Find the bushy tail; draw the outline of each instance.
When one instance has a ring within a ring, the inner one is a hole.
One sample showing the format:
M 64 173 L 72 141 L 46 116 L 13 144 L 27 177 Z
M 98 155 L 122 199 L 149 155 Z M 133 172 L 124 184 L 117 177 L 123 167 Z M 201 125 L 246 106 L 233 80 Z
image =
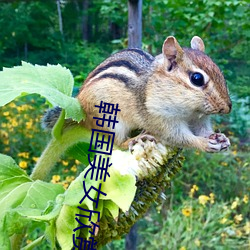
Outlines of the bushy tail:
M 42 128 L 46 130 L 51 130 L 53 128 L 57 121 L 61 113 L 61 110 L 63 110 L 59 107 L 57 106 L 53 108 L 47 110 L 42 118 L 41 122 L 42 124 Z

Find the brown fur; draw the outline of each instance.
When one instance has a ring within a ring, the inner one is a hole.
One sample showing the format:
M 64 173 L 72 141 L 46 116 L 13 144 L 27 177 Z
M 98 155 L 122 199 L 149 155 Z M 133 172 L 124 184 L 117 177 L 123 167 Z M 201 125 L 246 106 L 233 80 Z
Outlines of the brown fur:
M 115 127 L 116 137 L 116 144 L 123 144 L 127 139 L 130 131 L 134 129 L 142 129 L 148 132 L 158 140 L 165 144 L 173 145 L 181 147 L 195 147 L 209 152 L 218 151 L 222 143 L 217 143 L 215 147 L 207 137 L 213 133 L 208 117 L 212 113 L 226 113 L 230 112 L 231 104 L 224 77 L 218 67 L 208 56 L 203 53 L 205 47 L 203 41 L 198 37 L 192 38 L 191 46 L 196 49 L 182 49 L 174 37 L 168 37 L 163 45 L 163 53 L 155 58 L 145 52 L 135 49 L 129 50 L 125 50 L 113 55 L 98 66 L 87 78 L 78 96 L 78 98 L 87 115 L 84 125 L 89 128 L 97 128 L 92 116 L 100 116 L 95 105 L 99 105 L 100 101 L 116 104 L 117 102 L 121 110 L 118 114 L 118 119 L 120 124 Z M 190 81 L 189 76 L 190 72 L 199 70 L 206 75 L 207 82 L 201 87 L 194 86 Z

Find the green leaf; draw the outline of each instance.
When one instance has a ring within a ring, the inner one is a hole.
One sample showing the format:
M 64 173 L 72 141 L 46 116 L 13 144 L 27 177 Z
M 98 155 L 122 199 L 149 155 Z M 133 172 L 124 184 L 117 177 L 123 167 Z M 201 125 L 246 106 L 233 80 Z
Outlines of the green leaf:
M 105 196 L 101 195 L 100 198 L 106 200 L 110 200 L 112 201 L 119 206 L 122 210 L 124 212 L 128 211 L 131 204 L 134 198 L 136 190 L 136 180 L 134 176 L 129 174 L 123 175 L 118 171 L 112 168 L 112 165 L 109 172 L 111 177 L 106 179 L 106 180 L 107 181 L 102 184 L 102 191 L 106 193 L 107 195 Z
M 1 230 L 0 237 L 0 249 L 4 250 L 8 250 L 12 248 L 10 248 L 10 243 L 7 232 L 2 228 L 1 227 L 1 223 L 0 225 L 0 232 Z
M 34 216 L 40 216 L 44 214 L 48 214 L 46 218 L 48 220 L 54 220 L 59 213 L 62 205 L 63 199 L 57 198 L 58 194 L 64 193 L 64 188 L 60 185 L 50 183 L 46 183 L 39 180 L 35 181 L 31 181 L 31 180 L 24 171 L 20 169 L 11 157 L 4 155 L 0 155 L 0 198 L 1 207 L 0 214 L 0 231 L 2 232 L 0 238 L 0 249 L 8 249 L 9 245 L 9 237 L 15 233 L 21 233 L 24 227 L 28 225 L 33 220 L 39 220 Z M 41 219 L 42 223 L 44 223 Z
M 0 201 L 2 205 L 0 213 L 0 223 L 6 231 L 7 227 L 10 235 L 16 232 L 22 228 L 25 222 L 16 224 L 14 222 L 20 221 L 22 217 L 29 217 L 34 220 L 37 220 L 36 216 L 41 216 L 43 212 L 46 208 L 49 202 L 54 200 L 58 194 L 64 192 L 64 189 L 60 185 L 56 185 L 51 183 L 45 183 L 41 181 L 36 181 L 34 182 L 24 183 L 18 186 L 14 189 Z M 60 210 L 60 206 L 53 210 L 48 219 L 54 219 L 58 215 Z M 18 213 L 19 219 L 17 220 L 13 214 L 11 213 Z
M 25 209 L 20 208 L 16 209 L 21 215 L 26 216 L 31 219 L 34 220 L 38 221 L 42 221 L 49 222 L 55 219 L 59 214 L 62 207 L 62 204 L 54 204 L 53 210 L 50 212 L 46 214 L 43 213 L 42 215 L 30 215 L 30 212 L 26 212 Z
M 104 206 L 107 210 L 108 209 L 114 219 L 116 219 L 118 217 L 119 213 L 119 208 L 113 201 L 109 200 L 105 200 L 104 203 L 103 207 Z
M 13 177 L 3 180 L 0 181 L 0 200 L 5 197 L 9 193 L 18 186 L 22 184 L 23 183 L 27 182 L 31 182 L 31 181 L 28 177 L 24 176 L 16 176 L 18 177 Z
M 76 207 L 65 205 L 62 208 L 57 220 L 56 221 L 56 237 L 60 245 L 61 249 L 71 249 L 73 246 L 72 236 L 74 232 L 72 231 L 77 227 L 78 223 L 75 219 L 75 215 L 80 210 Z M 78 232 L 79 230 L 75 231 Z
M 45 235 L 47 240 L 49 241 L 51 245 L 51 249 L 57 249 L 55 248 L 56 242 L 56 225 L 54 220 L 50 222 L 49 225 L 46 225 Z
M 92 161 L 95 154 L 92 152 L 88 151 L 90 143 L 80 142 L 71 147 L 67 150 L 66 154 L 73 158 L 78 160 L 84 164 L 84 165 L 88 166 L 89 164 L 88 158 L 88 154 L 90 154 L 90 157 L 91 161 Z
M 11 210 L 6 211 L 4 217 L 3 223 L 1 225 L 6 234 L 8 240 L 8 237 L 16 233 L 16 234 L 20 234 L 23 232 L 23 228 L 30 224 L 32 222 L 26 217 L 20 216 L 20 214 L 16 211 L 13 209 L 9 209 Z M 0 229 L 1 231 L 1 227 Z
M 23 170 L 18 166 L 14 160 L 14 159 L 9 156 L 1 154 L 0 155 L 0 181 L 3 180 L 5 180 L 12 177 L 22 176 L 26 176 L 28 179 L 28 177 L 24 170 Z M 0 190 L 2 191 L 1 188 Z
M 83 119 L 84 115 L 80 104 L 76 98 L 71 97 L 73 89 L 74 80 L 70 71 L 64 67 L 60 65 L 49 65 L 45 66 L 33 65 L 22 61 L 22 66 L 17 66 L 13 68 L 4 68 L 2 72 L 0 72 L 0 106 L 5 105 L 19 96 L 36 93 L 44 97 L 54 106 L 59 106 L 65 110 L 66 114 L 66 118 L 71 118 L 74 120 L 79 121 Z
M 84 196 L 85 194 L 83 186 L 83 181 L 85 181 L 85 185 L 87 192 L 91 187 L 92 186 L 96 188 L 99 186 L 100 181 L 91 180 L 90 178 L 90 174 L 88 174 L 85 179 L 84 176 L 86 172 L 87 172 L 90 167 L 87 167 L 70 185 L 68 189 L 66 190 L 65 195 L 65 199 L 64 204 L 66 204 L 72 206 L 78 206 L 80 201 Z M 87 196 L 81 204 L 85 205 L 89 208 L 87 209 L 93 210 L 93 203 L 89 198 L 88 200 Z M 91 189 L 90 193 L 89 191 L 89 196 L 94 199 L 95 198 L 97 193 L 95 190 Z
M 11 209 L 14 208 L 20 204 L 24 198 L 32 182 L 27 182 L 29 183 L 24 183 L 20 185 L 14 189 L 3 198 L 0 201 L 1 206 L 0 215 L 0 229 L 1 233 L 0 240 L 0 249 L 8 249 L 9 244 L 10 244 L 9 240 L 9 236 L 10 236 L 15 232 L 19 233 L 28 221 L 26 220 L 18 217 L 21 217 L 15 213 L 12 213 Z M 17 221 L 17 217 L 19 218 Z
M 0 222 L 3 218 L 6 212 L 7 211 L 20 205 L 24 199 L 28 191 L 32 184 L 32 182 L 27 182 L 29 183 L 24 183 L 16 187 L 10 192 L 0 200 L 1 205 L 0 216 Z
M 63 193 L 64 193 L 64 189 L 61 185 L 50 183 L 43 182 L 39 180 L 33 182 L 28 191 L 26 197 L 25 197 L 20 205 L 21 208 L 31 209 L 35 209 L 42 212 L 47 206 L 48 201 L 53 200 L 55 200 L 57 195 Z

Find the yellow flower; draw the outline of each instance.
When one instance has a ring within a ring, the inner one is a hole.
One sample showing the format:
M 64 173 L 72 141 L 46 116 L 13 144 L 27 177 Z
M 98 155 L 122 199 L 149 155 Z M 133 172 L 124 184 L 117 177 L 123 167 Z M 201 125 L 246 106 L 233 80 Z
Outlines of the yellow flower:
M 67 176 L 66 179 L 67 182 L 71 182 L 76 178 L 73 176 Z
M 75 166 L 74 164 L 71 168 L 71 171 L 76 172 L 77 170 L 76 164 Z
M 233 150 L 235 151 L 232 151 L 232 153 L 234 156 L 237 155 L 237 150 Z
M 242 234 L 241 230 L 236 230 L 236 236 L 241 237 L 243 233 Z
M 80 164 L 82 163 L 78 160 L 75 160 L 75 164 L 79 165 Z
M 226 162 L 221 162 L 221 165 L 226 167 L 227 165 L 228 167 L 228 163 Z
M 189 217 L 192 213 L 192 209 L 189 207 L 184 208 L 182 210 L 182 214 L 187 217 Z
M 4 111 L 6 112 L 3 112 L 4 117 L 5 116 L 9 116 L 9 112 L 8 111 Z
M 204 206 L 210 199 L 208 196 L 204 195 L 200 195 L 198 198 L 200 204 L 202 204 Z
M 60 180 L 60 175 L 53 175 L 52 178 L 51 182 L 54 183 L 58 183 Z
M 8 138 L 4 138 L 3 141 L 3 142 L 5 145 L 9 145 L 9 139 Z
M 69 184 L 68 182 L 63 182 L 63 186 L 65 190 L 68 188 Z
M 64 166 L 68 166 L 69 163 L 66 161 L 62 160 L 63 167 Z
M 10 151 L 10 147 L 5 147 L 4 150 L 4 152 L 9 152 Z
M 18 123 L 17 122 L 14 118 L 11 122 L 12 127 L 17 127 L 18 125 Z
M 179 250 L 186 250 L 186 247 L 182 246 Z
M 200 247 L 201 243 L 199 239 L 197 237 L 194 242 L 197 247 Z
M 244 195 L 243 200 L 243 201 L 246 205 L 249 201 L 249 199 L 248 195 Z
M 224 217 L 224 219 L 223 217 L 220 221 L 220 224 L 225 224 L 226 223 L 228 219 Z
M 11 103 L 8 105 L 12 108 L 15 108 L 16 106 L 16 104 L 12 102 L 13 103 Z
M 225 204 L 223 207 L 224 210 L 229 210 L 227 206 Z
M 17 154 L 19 155 L 17 156 L 25 158 L 29 158 L 29 152 L 21 152 Z
M 0 130 L 0 133 L 1 137 L 8 138 L 8 136 L 9 136 L 7 132 L 3 130 Z
M 19 112 L 24 111 L 29 109 L 33 109 L 30 105 L 24 104 L 25 105 L 17 106 L 17 109 Z
M 238 224 L 243 220 L 243 218 L 242 214 L 238 214 L 240 215 L 235 215 L 234 218 L 235 223 Z
M 249 221 L 247 222 L 246 223 L 244 227 L 244 230 L 246 234 L 250 234 L 250 222 Z
M 243 162 L 242 161 L 239 157 L 236 157 L 235 160 L 239 163 Z
M 33 121 L 31 120 L 27 122 L 26 123 L 26 127 L 27 129 L 31 129 L 33 125 Z
M 224 238 L 228 237 L 227 236 L 227 234 L 223 232 L 222 234 L 221 232 L 221 237 Z
M 231 209 L 235 209 L 239 204 L 239 199 L 237 196 L 235 200 L 232 204 L 231 207 Z
M 36 162 L 38 161 L 39 157 L 32 157 L 33 161 Z
M 25 161 L 21 161 L 20 163 L 19 161 L 19 165 L 22 169 L 26 169 L 28 167 L 28 163 Z
M 195 192 L 199 190 L 199 187 L 197 185 L 193 185 L 189 193 L 189 196 L 192 198 Z
M 216 201 L 213 200 L 215 200 L 215 196 L 214 193 L 210 193 L 209 195 L 210 199 L 210 203 L 212 204 Z

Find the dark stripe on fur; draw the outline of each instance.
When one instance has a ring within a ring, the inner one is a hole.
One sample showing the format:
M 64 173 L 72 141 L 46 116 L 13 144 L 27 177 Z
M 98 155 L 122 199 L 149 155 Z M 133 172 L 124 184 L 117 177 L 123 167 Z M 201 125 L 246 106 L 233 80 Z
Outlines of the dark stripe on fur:
M 105 65 L 100 67 L 95 70 L 91 76 L 92 78 L 95 77 L 95 76 L 103 71 L 104 71 L 109 68 L 114 67 L 125 67 L 134 72 L 137 74 L 139 74 L 140 70 L 137 66 L 133 64 L 126 60 L 118 60 L 116 61 L 110 62 Z
M 131 51 L 139 54 L 145 57 L 149 62 L 153 62 L 154 61 L 154 57 L 149 54 L 148 53 L 144 51 L 139 49 L 134 48 L 132 49 L 126 49 L 126 51 Z
M 128 85 L 130 80 L 129 79 L 129 78 L 121 74 L 105 73 L 107 74 L 104 74 L 97 78 L 97 80 L 108 78 L 114 79 L 122 82 L 126 84 L 124 85 Z

